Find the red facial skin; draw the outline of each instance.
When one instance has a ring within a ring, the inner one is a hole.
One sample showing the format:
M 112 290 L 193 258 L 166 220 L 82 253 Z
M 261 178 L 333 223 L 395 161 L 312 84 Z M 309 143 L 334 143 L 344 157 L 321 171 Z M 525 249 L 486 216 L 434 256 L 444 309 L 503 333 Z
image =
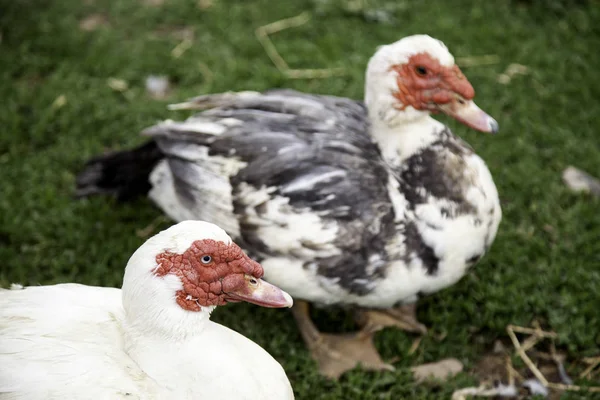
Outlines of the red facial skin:
M 447 104 L 458 99 L 470 100 L 474 98 L 475 94 L 473 87 L 462 73 L 458 66 L 454 65 L 450 67 L 441 65 L 439 61 L 426 53 L 420 53 L 410 57 L 406 64 L 393 65 L 390 69 L 397 73 L 397 81 L 398 91 L 394 91 L 393 96 L 400 102 L 394 107 L 403 111 L 406 107 L 411 106 L 417 110 L 438 111 L 436 105 Z
M 183 289 L 177 292 L 176 301 L 184 309 L 190 311 L 200 311 L 202 306 L 214 306 L 223 305 L 228 302 L 227 293 L 234 292 L 247 284 L 246 276 L 252 276 L 258 279 L 262 277 L 264 273 L 262 266 L 250 258 L 234 243 L 228 244 L 214 240 L 207 239 L 195 241 L 183 254 L 179 254 L 166 251 L 156 256 L 157 267 L 153 273 L 160 277 L 170 274 L 178 276 L 183 284 Z M 202 262 L 203 256 L 210 256 L 212 260 L 208 263 Z

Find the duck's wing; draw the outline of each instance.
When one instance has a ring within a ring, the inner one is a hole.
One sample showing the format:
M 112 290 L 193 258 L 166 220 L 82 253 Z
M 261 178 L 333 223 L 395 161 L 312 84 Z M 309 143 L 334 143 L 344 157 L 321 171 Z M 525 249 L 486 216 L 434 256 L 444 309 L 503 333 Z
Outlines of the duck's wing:
M 335 280 L 347 290 L 357 294 L 369 292 L 373 278 L 382 273 L 385 240 L 394 233 L 394 210 L 388 193 L 390 178 L 377 146 L 370 139 L 367 112 L 363 103 L 339 97 L 309 95 L 289 90 L 278 90 L 264 93 L 248 92 L 203 96 L 174 107 L 208 109 L 182 122 L 165 121 L 146 130 L 144 134 L 152 137 L 166 157 L 153 172 L 151 198 L 175 220 L 194 218 L 208 220 L 223 227 L 257 255 L 280 256 L 305 262 L 307 266 L 317 268 L 320 275 Z
M 148 378 L 127 355 L 123 349 L 123 335 L 120 325 L 122 318 L 121 297 L 119 289 L 92 287 L 74 284 L 62 284 L 51 286 L 27 287 L 15 287 L 11 290 L 0 289 L 0 398 L 20 399 L 79 398 L 83 399 L 120 398 L 134 399 L 139 398 L 140 388 Z

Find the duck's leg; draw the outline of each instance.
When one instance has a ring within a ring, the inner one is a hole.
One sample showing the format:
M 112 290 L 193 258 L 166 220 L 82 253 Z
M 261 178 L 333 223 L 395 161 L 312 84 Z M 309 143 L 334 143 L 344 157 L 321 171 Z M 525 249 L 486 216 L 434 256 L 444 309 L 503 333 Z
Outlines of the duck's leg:
M 422 334 L 426 334 L 427 330 L 426 326 L 422 324 L 417 320 L 416 313 L 416 303 L 400 306 L 394 308 L 377 310 L 373 309 L 365 310 L 361 310 L 357 312 L 357 320 L 362 325 L 372 325 L 380 329 L 387 327 L 396 327 L 403 330 Z
M 359 332 L 351 334 L 326 334 L 319 332 L 309 316 L 309 306 L 307 302 L 297 300 L 292 308 L 293 313 L 302 336 L 314 360 L 318 363 L 321 374 L 330 378 L 336 379 L 345 372 L 354 368 L 360 364 L 364 369 L 373 370 L 394 370 L 393 366 L 383 362 L 373 343 L 373 335 L 379 329 L 372 329 L 372 326 L 367 326 Z

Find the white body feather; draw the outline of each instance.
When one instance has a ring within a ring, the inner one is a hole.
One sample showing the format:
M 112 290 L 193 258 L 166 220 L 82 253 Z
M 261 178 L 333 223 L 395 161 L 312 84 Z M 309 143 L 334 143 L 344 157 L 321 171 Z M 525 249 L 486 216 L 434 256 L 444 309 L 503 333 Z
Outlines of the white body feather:
M 181 341 L 167 341 L 160 337 L 155 337 L 128 331 L 119 289 L 92 287 L 75 284 L 63 284 L 54 286 L 28 287 L 22 290 L 0 290 L 0 398 L 17 400 L 84 399 L 249 399 L 293 399 L 292 389 L 281 366 L 258 345 L 229 328 L 207 320 L 200 334 Z
M 181 280 L 172 274 L 158 279 L 152 272 L 152 261 L 156 250 L 163 251 L 165 247 L 174 251 L 185 249 L 194 239 L 185 236 L 185 232 L 172 236 L 169 242 L 151 239 L 132 256 L 126 271 L 123 290 L 71 284 L 33 287 L 16 287 L 12 290 L 0 289 L 0 399 L 30 400 L 71 399 L 205 399 L 290 400 L 294 398 L 291 386 L 281 365 L 258 345 L 231 329 L 210 321 L 210 313 L 215 307 L 205 307 L 199 312 L 185 311 L 174 300 L 175 291 L 182 288 Z M 211 236 L 225 241 L 230 240 L 224 232 L 214 231 Z

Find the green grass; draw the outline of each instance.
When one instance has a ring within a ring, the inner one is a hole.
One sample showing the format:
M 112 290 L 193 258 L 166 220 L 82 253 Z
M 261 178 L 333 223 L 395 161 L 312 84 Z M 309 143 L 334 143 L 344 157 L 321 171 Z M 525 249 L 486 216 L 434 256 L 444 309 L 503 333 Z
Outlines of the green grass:
M 448 399 L 454 389 L 477 383 L 467 372 L 442 385 L 417 385 L 410 379 L 409 366 L 446 357 L 458 357 L 470 370 L 497 339 L 506 340 L 506 324 L 529 325 L 534 319 L 560 334 L 559 347 L 569 355 L 568 364 L 573 377 L 581 368 L 578 359 L 600 353 L 600 200 L 570 192 L 561 181 L 561 170 L 571 164 L 597 175 L 600 171 L 600 7 L 597 2 L 428 0 L 420 1 L 369 1 L 370 12 L 356 11 L 341 1 L 277 0 L 214 1 L 212 7 L 201 10 L 195 1 L 173 0 L 152 7 L 141 1 L 76 0 L 1 2 L 0 1 L 0 98 L 0 285 L 16 282 L 31 285 L 71 281 L 94 285 L 120 286 L 124 264 L 143 239 L 135 233 L 153 222 L 161 213 L 145 199 L 122 206 L 107 198 L 76 201 L 71 198 L 75 175 L 87 158 L 107 149 L 127 148 L 142 141 L 136 132 L 162 118 L 186 116 L 166 112 L 165 104 L 203 93 L 284 86 L 306 91 L 362 98 L 364 67 L 377 46 L 413 33 L 427 33 L 444 41 L 456 57 L 497 54 L 499 63 L 462 69 L 476 88 L 478 104 L 500 122 L 501 133 L 494 137 L 477 133 L 444 118 L 488 162 L 502 198 L 504 218 L 491 253 L 460 283 L 421 302 L 419 318 L 433 330 L 414 355 L 406 355 L 413 337 L 390 329 L 377 335 L 377 344 L 385 358 L 401 356 L 396 373 L 349 372 L 336 384 L 319 377 L 288 312 L 235 304 L 219 310 L 213 317 L 257 341 L 284 364 L 299 399 Z M 293 68 L 345 67 L 348 76 L 317 80 L 286 80 L 272 64 L 253 35 L 255 27 L 293 15 L 312 10 L 314 18 L 304 26 L 275 35 L 275 44 Z M 167 74 L 175 84 L 169 100 L 157 101 L 145 95 L 144 80 L 148 74 Z M 185 27 L 194 29 L 194 45 L 176 60 L 170 51 L 181 41 L 172 32 Z M 514 62 L 528 66 L 529 75 L 514 77 L 508 85 L 499 84 L 496 77 Z M 79 21 L 92 14 L 105 15 L 107 23 L 90 32 L 80 31 Z M 126 79 L 130 88 L 127 95 L 109 89 L 107 78 Z M 337 314 L 318 313 L 322 325 L 339 323 Z M 377 8 L 387 10 L 388 22 L 372 20 Z M 67 101 L 61 108 L 52 105 L 61 94 Z M 212 72 L 212 77 L 203 73 L 200 62 Z M 570 394 L 563 398 L 576 399 L 585 395 Z

